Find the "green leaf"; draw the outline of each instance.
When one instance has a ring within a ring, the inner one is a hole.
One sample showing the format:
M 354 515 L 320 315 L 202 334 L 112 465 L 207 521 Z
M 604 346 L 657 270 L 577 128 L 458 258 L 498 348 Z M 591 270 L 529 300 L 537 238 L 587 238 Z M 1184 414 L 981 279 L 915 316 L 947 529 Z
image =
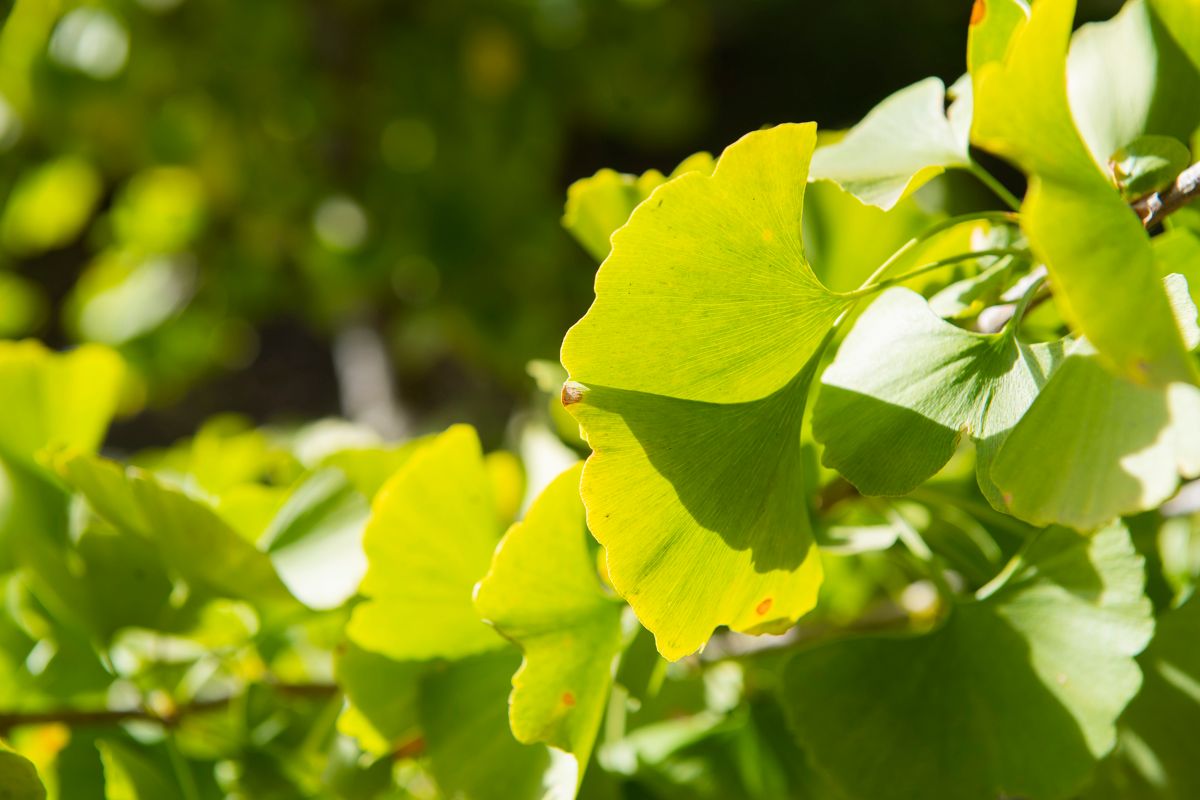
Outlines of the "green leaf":
M 246 600 L 271 620 L 278 620 L 303 609 L 279 579 L 268 556 L 249 543 L 210 508 L 178 490 L 165 486 L 143 470 L 123 467 L 116 463 L 96 456 L 68 453 L 54 459 L 57 470 L 64 480 L 83 495 L 97 515 L 114 527 L 154 543 L 164 561 L 191 586 L 218 596 Z
M 337 729 L 344 734 L 356 738 L 365 750 L 381 755 L 392 753 L 402 737 L 413 732 L 417 726 L 417 707 L 419 682 L 428 665 L 422 662 L 396 661 L 348 643 L 334 657 L 335 680 L 345 693 L 348 702 L 338 719 Z
M 1200 70 L 1200 7 L 1192 0 L 1149 0 L 1151 7 L 1162 21 L 1174 40 L 1188 56 L 1194 65 Z
M 783 699 L 799 742 L 821 768 L 854 798 L 989 800 L 998 796 L 1067 797 L 1085 780 L 1094 763 L 1114 746 L 1116 717 L 1139 689 L 1140 675 L 1134 657 L 1152 637 L 1151 603 L 1144 597 L 1142 564 L 1124 527 L 1113 526 L 1088 539 L 1059 527 L 1042 532 L 1006 582 L 990 594 L 954 607 L 945 621 L 931 633 L 913 636 L 871 636 L 837 641 L 798 653 L 785 670 Z
M 1086 795 L 1089 800 L 1108 798 L 1115 800 L 1189 800 L 1200 795 L 1200 773 L 1195 756 L 1194 733 L 1200 726 L 1200 651 L 1196 646 L 1196 635 L 1200 627 L 1200 598 L 1194 597 L 1180 608 L 1170 611 L 1158 621 L 1153 641 L 1139 659 L 1144 678 L 1141 690 L 1120 718 L 1118 748 L 1104 765 L 1096 785 Z
M 102 180 L 96 169 L 85 160 L 76 156 L 63 156 L 20 175 L 9 196 L 0 219 L 0 239 L 7 250 L 21 256 L 34 255 L 68 245 L 78 237 L 91 217 L 103 189 Z
M 504 640 L 479 618 L 472 601 L 473 586 L 486 573 L 501 532 L 478 438 L 471 427 L 457 424 L 421 447 L 377 493 L 363 540 L 369 566 L 359 591 L 368 598 L 356 607 L 346 630 L 350 639 L 363 648 L 400 660 L 441 657 L 456 658 L 504 646 Z
M 699 648 L 719 624 L 745 631 L 785 625 L 813 607 L 820 573 L 804 499 L 800 449 L 800 423 L 815 360 L 831 326 L 849 301 L 821 286 L 804 259 L 800 228 L 808 161 L 816 138 L 813 125 L 787 125 L 748 135 L 724 152 L 712 177 L 691 172 L 660 188 L 614 237 L 614 252 L 598 271 L 596 300 L 588 314 L 567 335 L 561 355 L 572 379 L 563 396 L 594 451 L 584 470 L 582 489 L 590 529 L 606 550 L 611 581 L 655 636 L 661 653 L 674 660 Z
M 34 455 L 45 448 L 63 446 L 90 452 L 98 447 L 116 410 L 124 369 L 123 362 L 115 352 L 103 346 L 86 345 L 62 354 L 54 353 L 35 341 L 0 342 L 0 406 L 5 412 L 0 425 L 0 456 L 32 465 Z
M 428 675 L 422 684 L 419 700 L 420 721 L 426 738 L 430 766 L 442 796 L 475 800 L 571 800 L 576 786 L 575 763 L 568 755 L 556 760 L 544 745 L 522 745 L 511 736 L 505 699 L 520 658 L 513 649 L 507 648 L 500 651 L 473 656 L 444 666 Z
M 1175 380 L 1192 381 L 1195 370 L 1172 321 L 1167 300 L 1157 274 L 1149 238 L 1134 214 L 1100 171 L 1075 127 L 1066 96 L 1066 48 L 1073 20 L 1074 0 L 1043 0 L 1034 7 L 1030 21 L 1017 32 L 1003 62 L 982 65 L 975 100 L 974 142 L 1017 163 L 1029 176 L 1030 185 L 1022 208 L 1021 222 L 1036 256 L 1048 266 L 1059 304 L 1068 320 L 1095 345 L 1108 365 L 1135 382 L 1160 384 Z M 1063 225 L 1063 220 L 1079 220 L 1080 224 Z
M 835 182 L 864 203 L 888 209 L 948 168 L 969 166 L 966 138 L 950 123 L 945 110 L 945 86 L 938 78 L 928 78 L 894 93 L 878 105 L 837 143 L 822 147 L 813 155 L 810 180 L 827 180 Z
M 1152 239 L 1160 274 L 1164 276 L 1175 274 L 1181 275 L 1186 281 L 1193 304 L 1200 304 L 1200 239 L 1191 230 L 1178 228 L 1164 233 Z M 1173 302 L 1179 298 L 1172 296 Z
M 329 609 L 338 607 L 355 594 L 367 566 L 362 550 L 363 530 L 370 512 L 369 503 L 339 469 L 327 468 L 309 474 L 292 488 L 282 506 L 258 540 L 258 546 L 267 551 L 274 566 L 283 582 L 295 596 L 312 609 Z
M 804 257 L 801 230 L 805 181 L 815 137 L 814 124 L 786 124 L 745 136 L 724 152 L 712 177 L 694 171 L 668 183 L 635 211 L 628 224 L 614 235 L 614 250 L 596 275 L 596 299 L 588 313 L 568 333 L 562 348 L 562 360 L 574 381 L 690 400 L 729 403 L 760 399 L 786 385 L 803 367 L 848 300 L 821 286 Z
M 37 770 L 30 761 L 18 754 L 6 749 L 0 749 L 0 800 L 45 800 L 47 793 L 38 776 Z
M 1130 148 L 1141 137 L 1150 134 L 1186 140 L 1200 123 L 1200 106 L 1193 100 L 1200 92 L 1200 74 L 1165 31 L 1144 0 L 1131 0 L 1111 20 L 1082 26 L 1072 37 L 1067 64 L 1067 85 L 1072 115 L 1096 163 L 1113 167 L 1119 150 Z M 1191 162 L 1185 154 L 1181 169 Z
M 784 629 L 814 606 L 822 574 L 804 495 L 800 441 L 804 403 L 816 366 L 814 362 L 790 384 L 762 401 L 734 404 L 703 403 L 602 387 L 584 389 L 570 407 L 585 431 L 593 452 L 583 470 L 582 491 L 590 529 L 606 550 L 609 576 L 616 590 L 630 603 L 642 624 L 654 633 L 658 649 L 667 659 L 676 660 L 701 647 L 720 624 L 748 633 Z
M 857 321 L 824 374 L 813 417 L 813 436 L 825 446 L 822 463 L 837 470 L 866 495 L 905 495 L 944 466 L 965 434 L 978 445 L 977 465 L 981 487 L 989 498 L 1000 499 L 986 474 L 993 455 L 1062 359 L 1062 343 L 1026 345 L 1016 339 L 1014 328 L 995 335 L 967 332 L 937 317 L 922 296 L 901 287 L 885 291 Z
M 1082 344 L 1059 368 L 996 454 L 990 475 L 1002 492 L 1003 505 L 1010 514 L 1038 525 L 1057 523 L 1087 531 L 1116 517 L 1155 508 L 1177 491 L 1181 473 L 1190 477 L 1200 474 L 1200 391 L 1189 384 L 1175 383 L 1165 387 L 1141 386 L 1114 375 Z
M 491 569 L 476 588 L 475 604 L 478 612 L 523 649 L 525 656 L 521 669 L 513 677 L 509 719 L 516 739 L 524 743 L 545 742 L 575 755 L 581 780 L 606 706 L 612 681 L 612 663 L 622 644 L 621 605 L 602 589 L 586 544 L 583 508 L 579 498 L 580 465 L 576 465 L 558 476 L 533 503 L 523 521 L 513 525 L 497 548 Z
M 568 189 L 568 197 L 562 224 L 597 261 L 604 261 L 611 249 L 610 240 L 612 233 L 626 223 L 635 207 L 647 198 L 660 185 L 683 174 L 694 171 L 707 175 L 712 173 L 715 162 L 710 154 L 702 152 L 686 158 L 668 177 L 656 170 L 650 170 L 639 176 L 619 173 L 610 169 L 602 169 L 591 177 L 575 181 Z
M 975 0 L 970 19 L 967 49 L 967 63 L 975 93 L 979 88 L 979 77 L 986 65 L 1003 61 L 1013 38 L 1029 19 L 1029 6 L 1024 0 Z
M 1109 169 L 1123 195 L 1128 198 L 1136 198 L 1161 188 L 1168 184 L 1184 169 L 1189 165 L 1191 158 L 1189 150 L 1180 142 L 1174 138 L 1162 136 L 1141 136 L 1116 151 L 1109 160 Z

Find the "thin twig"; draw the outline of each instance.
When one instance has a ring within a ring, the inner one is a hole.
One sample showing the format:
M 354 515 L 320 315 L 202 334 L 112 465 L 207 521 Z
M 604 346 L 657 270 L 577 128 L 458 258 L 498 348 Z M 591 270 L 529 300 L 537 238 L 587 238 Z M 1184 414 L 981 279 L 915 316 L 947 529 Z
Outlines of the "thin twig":
M 1152 193 L 1135 201 L 1132 206 L 1144 225 L 1148 229 L 1161 222 L 1165 217 L 1200 197 L 1200 161 L 1181 172 L 1170 186 L 1160 191 Z
M 62 724 L 72 728 L 109 726 L 135 721 L 156 723 L 166 728 L 175 727 L 187 716 L 221 710 L 225 708 L 236 699 L 234 695 L 204 700 L 200 700 L 181 705 L 168 712 L 157 712 L 147 708 L 85 710 L 81 709 L 54 709 L 42 711 L 16 712 L 0 712 L 0 737 L 7 737 L 11 730 L 21 727 L 50 724 Z M 283 696 L 319 699 L 332 697 L 341 690 L 334 684 L 315 683 L 311 684 L 265 684 Z

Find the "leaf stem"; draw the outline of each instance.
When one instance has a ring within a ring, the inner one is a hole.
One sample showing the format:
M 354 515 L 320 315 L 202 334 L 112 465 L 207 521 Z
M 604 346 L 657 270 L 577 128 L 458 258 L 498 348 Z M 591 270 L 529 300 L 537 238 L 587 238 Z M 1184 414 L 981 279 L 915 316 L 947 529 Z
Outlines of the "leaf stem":
M 938 269 L 980 257 L 1014 255 L 1023 255 L 1028 251 L 1018 248 L 995 248 L 961 253 L 922 265 L 898 276 L 879 281 L 850 292 L 846 296 L 857 298 L 869 295 L 889 287 L 900 284 L 915 277 Z
M 976 591 L 975 598 L 981 600 L 991 596 L 1004 587 L 1026 562 L 1026 557 L 1045 529 L 1038 529 L 1028 536 L 1016 553 L 998 573 L 986 584 Z
M 885 502 L 883 508 L 884 514 L 892 525 L 896 527 L 900 540 L 913 555 L 926 566 L 926 572 L 938 590 L 945 601 L 953 601 L 955 593 L 946 580 L 944 573 L 945 569 L 940 558 L 935 554 L 921 535 L 899 511 L 893 503 Z
M 1017 302 L 1012 314 L 1003 329 L 1002 335 L 1010 340 L 1016 337 L 1020 324 L 1033 299 L 1046 281 L 1046 275 L 1041 275 L 1033 280 Z
M 992 211 L 973 212 L 948 218 L 935 223 L 914 236 L 895 251 L 868 277 L 859 290 L 879 281 L 897 262 L 927 240 L 947 230 L 969 222 L 984 221 L 1007 223 L 1017 223 L 1017 215 L 1012 211 Z
M 976 161 L 971 160 L 967 169 L 981 182 L 1014 211 L 1018 211 L 1022 202 L 996 178 Z

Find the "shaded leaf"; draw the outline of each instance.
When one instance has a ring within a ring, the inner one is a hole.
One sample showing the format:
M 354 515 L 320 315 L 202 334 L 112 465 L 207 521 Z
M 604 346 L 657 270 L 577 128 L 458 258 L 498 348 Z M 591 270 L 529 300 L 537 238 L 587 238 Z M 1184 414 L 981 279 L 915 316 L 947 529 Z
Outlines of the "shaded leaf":
M 246 600 L 270 618 L 279 618 L 303 609 L 280 580 L 267 556 L 245 540 L 209 507 L 177 490 L 163 485 L 143 470 L 123 467 L 117 463 L 95 456 L 67 453 L 56 458 L 56 467 L 64 480 L 83 495 L 96 513 L 110 525 L 154 543 L 163 561 L 191 586 L 224 597 Z
M 1000 497 L 988 477 L 989 463 L 1005 437 L 1031 403 L 1063 357 L 1062 343 L 1027 345 L 1017 340 L 1012 326 L 999 334 L 970 333 L 938 318 L 922 296 L 901 287 L 885 291 L 856 322 L 825 372 L 813 415 L 813 436 L 824 445 L 823 463 L 837 470 L 865 494 L 904 495 L 937 472 L 949 459 L 965 434 L 977 443 L 979 483 L 986 496 L 998 503 Z
M 7 749 L 0 749 L 0 800 L 45 800 L 47 793 L 38 776 L 37 770 L 31 762 L 20 755 Z
M 1150 604 L 1143 594 L 1142 564 L 1124 527 L 1113 526 L 1087 539 L 1061 527 L 1043 531 L 1007 582 L 991 594 L 955 607 L 942 625 L 929 634 L 913 636 L 878 635 L 838 641 L 798 653 L 786 668 L 783 698 L 794 731 L 817 765 L 854 798 L 986 800 L 1000 796 L 1067 797 L 1085 780 L 1094 763 L 1114 746 L 1116 718 L 1141 685 L 1134 656 L 1147 644 L 1154 628 Z M 906 735 L 895 735 L 900 724 Z

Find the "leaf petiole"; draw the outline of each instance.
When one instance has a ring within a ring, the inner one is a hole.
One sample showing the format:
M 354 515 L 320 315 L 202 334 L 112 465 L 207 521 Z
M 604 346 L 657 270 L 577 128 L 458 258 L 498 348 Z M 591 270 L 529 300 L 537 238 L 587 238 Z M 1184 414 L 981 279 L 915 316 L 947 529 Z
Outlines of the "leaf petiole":
M 1022 201 L 1011 192 L 996 178 L 976 161 L 971 160 L 967 170 L 973 175 L 1014 211 L 1018 211 Z
M 867 285 L 846 294 L 846 296 L 856 298 L 863 297 L 902 283 L 926 273 L 952 265 L 976 258 L 993 256 L 1024 255 L 1028 251 L 1018 248 L 995 248 L 961 253 L 922 265 L 898 276 Z

